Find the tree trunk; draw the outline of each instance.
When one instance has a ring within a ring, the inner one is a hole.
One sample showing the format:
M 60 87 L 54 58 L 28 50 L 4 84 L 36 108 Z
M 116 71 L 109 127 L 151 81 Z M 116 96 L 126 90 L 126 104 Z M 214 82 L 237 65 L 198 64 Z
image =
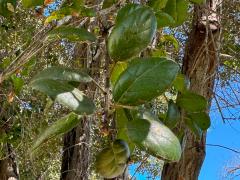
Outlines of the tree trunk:
M 15 161 L 15 154 L 13 152 L 10 144 L 6 144 L 5 147 L 7 153 L 6 154 L 6 158 L 2 160 L 0 160 L 0 180 L 18 180 L 19 178 L 19 174 L 17 165 Z
M 203 96 L 207 99 L 209 103 L 209 108 L 205 111 L 209 111 L 211 102 L 214 83 L 215 75 L 218 66 L 217 41 L 219 38 L 220 31 L 219 20 L 215 12 L 218 4 L 217 0 L 207 0 L 206 6 L 202 5 L 195 5 L 194 10 L 194 14 L 191 33 L 188 39 L 188 42 L 185 50 L 185 54 L 183 62 L 183 73 L 189 78 L 191 83 L 190 88 L 193 92 L 197 93 Z M 197 180 L 205 157 L 205 153 L 206 133 L 207 132 L 203 133 L 202 137 L 199 141 L 195 136 L 189 129 L 185 128 L 185 134 L 182 145 L 183 149 L 182 157 L 178 163 L 165 164 L 163 169 L 162 176 L 162 180 Z

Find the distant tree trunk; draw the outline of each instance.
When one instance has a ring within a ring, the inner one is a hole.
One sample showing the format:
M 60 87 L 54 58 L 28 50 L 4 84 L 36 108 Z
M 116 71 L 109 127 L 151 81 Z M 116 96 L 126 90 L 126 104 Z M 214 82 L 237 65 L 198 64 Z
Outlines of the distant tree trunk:
M 2 160 L 0 160 L 0 180 L 18 180 L 19 178 L 19 174 L 17 164 L 15 160 L 15 154 L 13 152 L 10 144 L 5 144 L 6 158 L 5 158 Z
M 215 12 L 217 9 L 218 0 L 207 0 L 206 6 L 202 5 L 195 5 L 194 10 L 194 14 L 191 33 L 188 38 L 188 42 L 185 50 L 185 54 L 183 62 L 183 72 L 188 78 L 189 76 L 191 82 L 190 89 L 195 92 L 205 97 L 209 102 L 209 109 L 211 102 L 213 90 L 215 75 L 217 69 L 218 63 L 218 55 L 217 53 L 219 34 L 220 31 L 219 20 Z M 197 180 L 205 157 L 206 131 L 202 136 L 201 140 L 197 140 L 195 136 L 189 129 L 185 128 L 185 134 L 183 142 L 183 151 L 182 156 L 179 162 L 175 163 L 165 164 L 163 169 L 162 176 L 162 180 Z M 210 111 L 208 109 L 205 111 Z

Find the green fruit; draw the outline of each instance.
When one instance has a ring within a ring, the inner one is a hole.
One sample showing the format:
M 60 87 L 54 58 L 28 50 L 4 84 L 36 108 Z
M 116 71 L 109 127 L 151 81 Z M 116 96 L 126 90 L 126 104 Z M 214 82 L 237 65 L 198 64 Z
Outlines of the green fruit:
M 113 178 L 118 176 L 123 173 L 125 169 L 127 164 L 126 164 L 128 159 L 130 155 L 130 151 L 128 146 L 126 142 L 122 140 L 116 140 L 110 145 L 111 146 L 104 149 L 97 155 L 96 160 L 95 167 L 96 165 L 96 171 L 101 175 L 106 178 Z

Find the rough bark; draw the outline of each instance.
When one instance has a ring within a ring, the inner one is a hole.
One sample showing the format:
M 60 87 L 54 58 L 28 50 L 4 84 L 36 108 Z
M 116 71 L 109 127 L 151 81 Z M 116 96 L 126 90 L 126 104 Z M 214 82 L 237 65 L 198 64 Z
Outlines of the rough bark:
M 94 120 L 94 117 L 89 117 L 85 116 L 87 117 L 82 118 L 80 125 L 72 130 L 72 131 L 64 135 L 64 141 L 62 162 L 61 173 L 61 180 L 73 180 L 77 179 L 80 180 L 84 180 L 89 179 L 89 174 L 91 159 L 91 135 L 90 137 L 91 129 L 91 124 Z M 100 60 L 95 58 L 91 55 L 90 46 L 87 44 L 79 44 L 75 46 L 74 55 L 74 59 L 78 59 L 82 62 L 82 66 L 88 69 L 92 69 L 90 68 L 96 69 L 100 67 Z M 92 85 L 85 86 L 87 85 L 80 85 L 79 87 L 84 93 L 93 100 L 95 96 L 96 86 Z M 98 71 L 89 72 L 90 76 L 94 78 L 99 76 Z
M 185 50 L 185 54 L 183 62 L 183 72 L 189 78 L 191 83 L 190 88 L 193 91 L 203 96 L 208 100 L 210 108 L 216 70 L 218 64 L 217 47 L 217 41 L 219 37 L 220 26 L 219 25 L 219 20 L 214 12 L 216 9 L 217 0 L 208 0 L 205 6 L 195 5 L 194 10 L 194 14 L 191 33 L 188 39 L 188 42 Z M 165 164 L 163 169 L 162 176 L 162 180 L 197 180 L 205 157 L 205 153 L 206 133 L 207 132 L 203 133 L 202 137 L 199 141 L 192 132 L 184 126 L 185 130 L 185 134 L 182 145 L 183 149 L 182 157 L 178 163 Z M 210 111 L 207 108 L 206 111 Z M 207 12 L 209 12 L 208 17 Z
M 13 152 L 10 144 L 6 144 L 5 146 L 6 152 L 6 158 L 5 158 L 2 160 L 0 160 L 0 180 L 18 180 L 19 178 L 19 174 L 17 165 L 15 159 L 15 154 Z

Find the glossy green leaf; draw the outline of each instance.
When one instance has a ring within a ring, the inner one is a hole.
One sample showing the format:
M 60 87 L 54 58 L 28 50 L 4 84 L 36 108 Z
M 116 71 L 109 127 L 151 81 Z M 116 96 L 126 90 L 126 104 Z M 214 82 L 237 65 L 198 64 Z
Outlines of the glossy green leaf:
M 184 119 L 184 120 L 188 128 L 195 134 L 198 139 L 200 139 L 202 135 L 203 132 L 193 120 L 187 117 Z
M 114 67 L 112 71 L 110 79 L 111 81 L 112 86 L 114 86 L 121 73 L 127 68 L 128 64 L 127 62 L 117 62 Z
M 91 114 L 95 111 L 95 106 L 93 102 L 83 93 L 77 89 L 70 85 L 66 83 L 60 81 L 56 81 L 51 79 L 39 79 L 41 80 L 36 80 L 31 82 L 30 85 L 32 88 L 40 91 L 44 93 L 54 99 L 61 104 L 67 107 L 75 112 L 79 114 Z
M 84 82 L 91 82 L 92 80 L 92 78 L 86 73 L 84 71 L 71 69 L 70 68 L 53 66 L 54 67 L 52 67 L 45 69 L 35 76 L 32 80 L 33 81 L 35 81 L 47 79 L 63 81 L 67 81 Z
M 125 170 L 127 161 L 130 155 L 130 152 L 127 144 L 125 141 L 121 140 L 117 139 L 119 140 L 116 140 L 108 147 L 104 149 L 97 155 L 96 160 L 95 167 L 96 165 L 96 171 L 101 175 L 106 178 L 113 178 L 118 176 L 122 174 L 124 171 Z
M 51 41 L 61 39 L 67 39 L 71 41 L 95 41 L 96 39 L 96 38 L 93 34 L 89 32 L 85 29 L 83 28 L 79 28 L 68 26 L 61 26 L 59 27 L 58 27 L 49 32 L 48 35 L 46 39 L 49 41 Z
M 132 153 L 135 147 L 134 143 L 132 142 L 131 141 L 128 136 L 127 131 L 127 124 L 129 119 L 126 116 L 125 111 L 126 109 L 121 108 L 116 110 L 116 123 L 117 135 L 117 139 L 121 139 L 127 142 L 128 145 L 131 153 Z
M 15 10 L 16 4 L 16 0 L 0 0 L 0 15 L 5 16 L 3 17 L 7 17 L 11 15 Z
M 40 145 L 44 143 L 50 139 L 51 139 L 59 135 L 66 133 L 79 124 L 80 120 L 80 117 L 74 113 L 71 113 L 66 116 L 55 122 L 44 130 L 35 141 L 35 142 L 32 147 L 32 151 L 35 151 Z
M 168 0 L 150 0 L 148 4 L 148 5 L 154 9 L 154 11 L 158 11 L 164 8 L 165 8 L 166 5 Z
M 134 120 L 128 122 L 128 135 L 130 139 L 134 142 L 141 148 L 149 153 L 154 156 L 160 158 L 173 162 L 179 160 L 181 156 L 181 146 L 178 139 L 173 133 L 170 129 L 163 124 L 152 115 L 150 113 L 144 112 L 141 116 L 143 117 L 137 117 L 135 116 Z
M 171 26 L 175 24 L 175 21 L 173 17 L 166 13 L 161 11 L 160 11 L 155 14 L 157 21 L 157 27 L 160 28 L 168 26 Z
M 182 108 L 188 112 L 196 112 L 205 111 L 207 108 L 208 104 L 206 99 L 202 96 L 195 93 L 189 91 L 185 91 L 185 92 L 179 95 L 177 99 L 177 105 Z
M 121 74 L 116 83 L 113 89 L 113 97 L 116 103 L 128 105 L 138 105 L 143 104 L 162 94 L 166 89 L 170 87 L 177 74 L 179 70 L 179 66 L 173 61 L 169 60 L 165 58 L 135 58 L 125 71 Z
M 168 0 L 168 1 L 164 10 L 163 11 L 170 15 L 171 16 L 172 16 L 175 21 L 175 26 L 181 25 L 186 19 L 188 14 L 188 2 L 185 0 Z
M 40 6 L 44 4 L 44 0 L 22 0 L 22 3 L 25 8 L 35 7 L 36 6 Z
M 152 40 L 156 31 L 157 24 L 155 15 L 150 8 L 144 6 L 131 4 L 132 5 L 127 5 L 120 10 L 116 19 L 116 24 L 109 37 L 107 46 L 109 54 L 114 61 L 123 61 L 138 55 L 141 51 L 147 47 Z
M 184 75 L 182 74 L 178 74 L 176 78 L 173 83 L 173 85 L 178 91 L 183 92 L 184 92 L 184 91 L 189 89 L 190 83 L 189 79 Z
M 200 129 L 204 131 L 205 130 L 206 130 L 210 127 L 211 123 L 210 118 L 208 114 L 204 112 L 201 112 L 197 113 L 189 113 L 188 116 Z
M 173 128 L 174 128 L 179 121 L 181 116 L 180 113 L 178 106 L 171 100 L 170 100 L 168 104 L 168 109 L 165 121 L 164 122 L 168 127 L 172 129 Z

